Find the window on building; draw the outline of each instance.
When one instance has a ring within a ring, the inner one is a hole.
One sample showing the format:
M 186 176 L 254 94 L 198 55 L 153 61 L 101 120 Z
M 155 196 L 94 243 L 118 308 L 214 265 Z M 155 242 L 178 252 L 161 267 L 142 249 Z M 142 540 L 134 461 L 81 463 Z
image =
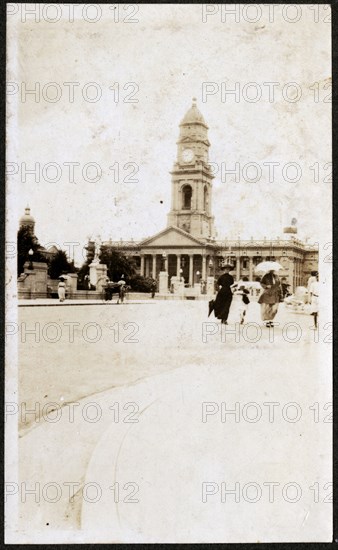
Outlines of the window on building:
M 208 195 L 207 186 L 204 186 L 204 211 L 207 211 L 208 207 Z
M 243 259 L 243 269 L 247 269 L 248 267 L 248 259 Z
M 183 204 L 183 209 L 191 209 L 192 189 L 190 185 L 185 185 L 182 190 Z

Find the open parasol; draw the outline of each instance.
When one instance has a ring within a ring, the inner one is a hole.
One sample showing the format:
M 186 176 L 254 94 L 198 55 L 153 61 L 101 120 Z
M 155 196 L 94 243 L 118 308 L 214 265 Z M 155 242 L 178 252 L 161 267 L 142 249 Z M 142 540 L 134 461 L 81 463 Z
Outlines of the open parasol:
M 278 271 L 283 268 L 283 266 L 277 262 L 273 261 L 262 261 L 264 262 L 260 262 L 255 268 L 256 273 L 257 272 L 261 272 L 265 273 L 274 270 L 274 271 Z

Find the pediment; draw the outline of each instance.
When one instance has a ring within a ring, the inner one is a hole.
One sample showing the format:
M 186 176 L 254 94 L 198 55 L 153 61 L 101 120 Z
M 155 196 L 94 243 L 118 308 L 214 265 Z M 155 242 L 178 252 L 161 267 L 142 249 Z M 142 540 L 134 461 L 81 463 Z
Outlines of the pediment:
M 140 247 L 157 247 L 176 246 L 185 247 L 200 245 L 198 246 L 204 245 L 203 241 L 191 236 L 191 235 L 180 229 L 175 227 L 169 227 L 163 231 L 145 240 L 140 243 Z

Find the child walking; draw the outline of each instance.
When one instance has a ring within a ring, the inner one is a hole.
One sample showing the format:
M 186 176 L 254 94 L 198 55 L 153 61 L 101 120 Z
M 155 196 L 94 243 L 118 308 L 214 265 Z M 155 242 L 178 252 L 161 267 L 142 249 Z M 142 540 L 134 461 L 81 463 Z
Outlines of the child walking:
M 231 310 L 234 310 L 234 318 L 239 319 L 240 324 L 244 324 L 245 317 L 246 315 L 247 307 L 250 302 L 248 295 L 249 295 L 249 290 L 246 289 L 244 285 L 236 283 L 235 285 L 232 285 L 233 293 L 233 299 L 232 303 Z

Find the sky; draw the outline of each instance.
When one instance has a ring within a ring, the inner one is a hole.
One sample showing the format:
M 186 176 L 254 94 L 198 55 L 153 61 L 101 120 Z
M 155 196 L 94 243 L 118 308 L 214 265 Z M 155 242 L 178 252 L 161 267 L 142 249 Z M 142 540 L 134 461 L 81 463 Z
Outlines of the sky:
M 18 11 L 8 16 L 7 235 L 14 240 L 19 219 L 28 203 L 36 222 L 36 234 L 43 245 L 54 243 L 66 250 L 69 242 L 80 243 L 73 249 L 77 263 L 81 260 L 80 252 L 88 238 L 141 240 L 166 228 L 171 198 L 171 170 L 176 159 L 179 124 L 194 97 L 209 127 L 210 159 L 214 172 L 212 206 L 218 238 L 277 238 L 294 217 L 297 221 L 299 237 L 313 242 L 328 239 L 331 215 L 331 124 L 330 81 L 331 73 L 329 8 L 321 4 L 316 12 L 306 5 L 285 9 L 276 5 L 272 14 L 267 5 L 250 6 L 238 5 L 236 15 L 222 13 L 220 5 L 113 5 L 103 5 L 84 12 L 83 5 L 75 5 L 73 16 L 64 5 L 62 16 L 52 8 L 44 9 L 38 4 L 34 15 L 26 13 L 24 5 L 14 5 Z M 228 90 L 237 90 L 237 94 L 224 94 Z M 227 170 L 238 170 L 233 176 Z M 26 172 L 35 167 L 35 174 Z

